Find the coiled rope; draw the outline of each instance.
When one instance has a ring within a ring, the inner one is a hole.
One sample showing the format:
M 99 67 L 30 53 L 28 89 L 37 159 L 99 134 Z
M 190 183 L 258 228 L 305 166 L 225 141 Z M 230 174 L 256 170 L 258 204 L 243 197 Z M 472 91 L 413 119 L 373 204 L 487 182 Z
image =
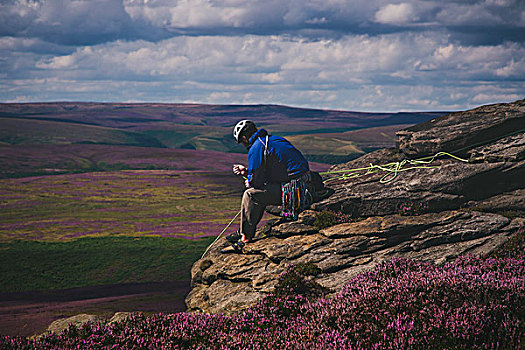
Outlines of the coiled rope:
M 359 177 L 375 173 L 379 171 L 383 171 L 387 173 L 380 179 L 380 183 L 387 183 L 393 181 L 400 172 L 416 169 L 428 169 L 437 168 L 440 166 L 427 166 L 430 164 L 437 158 L 445 155 L 462 162 L 468 163 L 469 161 L 447 152 L 439 152 L 434 155 L 421 158 L 414 160 L 410 160 L 406 159 L 402 161 L 389 163 L 385 165 L 375 165 L 371 164 L 368 167 L 344 170 L 323 172 L 319 174 L 323 175 L 338 174 L 343 174 L 343 175 L 325 180 L 324 183 L 333 181 Z M 489 140 L 485 140 L 477 143 L 468 145 L 452 152 L 460 152 L 464 150 L 486 144 L 507 137 L 516 135 L 525 131 L 525 129 L 519 129 L 507 134 Z M 408 164 L 412 166 L 408 168 L 402 168 Z
M 428 169 L 439 168 L 439 166 L 429 166 L 437 158 L 443 156 L 447 156 L 462 162 L 468 163 L 469 161 L 454 155 L 447 152 L 439 152 L 434 155 L 413 160 L 407 159 L 398 162 L 394 162 L 383 165 L 375 165 L 371 164 L 367 167 L 343 170 L 338 170 L 319 173 L 322 175 L 341 174 L 342 175 L 323 181 L 326 183 L 333 181 L 359 177 L 375 173 L 382 171 L 386 173 L 379 181 L 384 184 L 392 181 L 397 177 L 400 172 L 417 169 Z M 410 167 L 405 168 L 406 164 Z

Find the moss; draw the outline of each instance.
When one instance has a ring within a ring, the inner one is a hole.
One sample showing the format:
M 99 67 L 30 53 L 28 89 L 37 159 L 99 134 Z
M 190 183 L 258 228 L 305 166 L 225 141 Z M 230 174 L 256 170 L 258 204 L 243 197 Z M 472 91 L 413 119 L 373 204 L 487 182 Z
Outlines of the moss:
M 314 264 L 312 263 L 300 263 L 295 266 L 295 268 L 296 272 L 300 275 L 305 276 L 316 276 L 320 274 L 321 273 L 321 269 Z
M 328 210 L 324 210 L 316 213 L 314 223 L 313 221 L 313 226 L 319 230 L 339 224 L 343 223 L 354 222 L 360 220 L 360 218 L 353 218 L 352 215 L 340 212 L 336 212 Z
M 525 212 L 520 210 L 508 210 L 504 211 L 500 214 L 512 220 L 513 219 L 521 217 L 525 217 Z
M 316 214 L 316 217 L 314 222 L 313 225 L 319 230 L 332 226 L 338 223 L 337 215 L 333 212 L 329 211 L 325 210 L 327 211 L 322 211 Z

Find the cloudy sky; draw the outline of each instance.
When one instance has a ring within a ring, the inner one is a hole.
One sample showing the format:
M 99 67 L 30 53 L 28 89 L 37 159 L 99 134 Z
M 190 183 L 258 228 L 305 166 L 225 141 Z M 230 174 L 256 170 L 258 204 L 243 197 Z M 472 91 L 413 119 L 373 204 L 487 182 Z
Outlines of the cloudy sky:
M 374 0 L 42 0 L 0 0 L 0 102 L 52 101 L 183 102 L 230 104 L 281 104 L 304 107 L 368 111 L 458 110 L 496 102 L 507 102 L 525 97 L 525 0 L 414 0 L 396 1 Z

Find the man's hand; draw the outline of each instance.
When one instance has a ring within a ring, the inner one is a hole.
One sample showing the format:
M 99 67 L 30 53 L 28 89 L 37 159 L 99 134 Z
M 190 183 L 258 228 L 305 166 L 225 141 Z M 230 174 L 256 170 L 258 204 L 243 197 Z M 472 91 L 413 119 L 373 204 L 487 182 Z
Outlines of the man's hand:
M 233 172 L 235 175 L 242 176 L 247 176 L 247 169 L 244 165 L 238 164 L 234 164 L 233 167 Z
M 249 180 L 246 179 L 245 182 L 245 186 L 246 188 L 250 188 L 251 187 L 249 183 Z

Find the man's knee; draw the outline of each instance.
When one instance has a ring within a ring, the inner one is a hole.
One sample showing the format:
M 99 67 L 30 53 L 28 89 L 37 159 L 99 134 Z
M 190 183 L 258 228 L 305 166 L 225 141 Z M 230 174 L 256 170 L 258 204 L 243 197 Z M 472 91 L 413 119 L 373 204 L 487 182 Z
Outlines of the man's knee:
M 262 204 L 261 198 L 261 190 L 258 190 L 254 188 L 249 188 L 244 191 L 242 201 L 244 203 L 258 204 Z

